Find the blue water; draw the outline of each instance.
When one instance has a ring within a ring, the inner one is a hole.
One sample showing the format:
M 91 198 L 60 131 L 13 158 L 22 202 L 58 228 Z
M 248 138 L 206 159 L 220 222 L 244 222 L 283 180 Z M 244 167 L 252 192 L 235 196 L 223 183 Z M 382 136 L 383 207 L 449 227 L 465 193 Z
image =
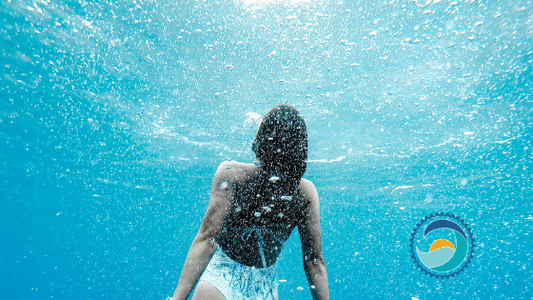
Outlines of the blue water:
M 307 120 L 311 153 L 306 177 L 314 182 L 320 195 L 324 253 L 327 263 L 332 299 L 529 299 L 533 294 L 533 215 L 532 192 L 533 144 L 533 9 L 531 1 L 426 0 L 414 1 L 230 1 L 0 1 L 0 294 L 3 299 L 163 299 L 174 292 L 189 245 L 199 226 L 208 199 L 210 182 L 218 164 L 227 159 L 252 162 L 250 143 L 257 127 L 257 117 L 282 101 L 296 106 Z M 464 271 L 451 279 L 436 279 L 421 272 L 410 257 L 409 236 L 422 217 L 442 211 L 462 217 L 472 229 L 476 243 L 473 261 Z M 299 238 L 295 231 L 280 257 L 280 299 L 311 299 L 302 266 Z

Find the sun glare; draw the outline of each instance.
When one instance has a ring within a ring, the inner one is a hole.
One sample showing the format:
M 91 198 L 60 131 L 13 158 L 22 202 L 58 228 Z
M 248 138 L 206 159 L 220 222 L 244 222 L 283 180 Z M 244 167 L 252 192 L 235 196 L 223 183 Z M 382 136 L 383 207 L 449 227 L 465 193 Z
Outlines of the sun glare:
M 309 3 L 313 1 L 311 0 L 244 0 L 244 4 L 248 6 L 254 5 L 258 5 L 277 4 L 283 4 L 281 3 L 290 4 Z

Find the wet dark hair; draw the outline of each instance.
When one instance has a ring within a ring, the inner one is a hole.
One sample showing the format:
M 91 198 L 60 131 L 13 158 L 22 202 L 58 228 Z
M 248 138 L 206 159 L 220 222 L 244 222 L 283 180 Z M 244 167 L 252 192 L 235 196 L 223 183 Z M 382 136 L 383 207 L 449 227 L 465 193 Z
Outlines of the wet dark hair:
M 283 104 L 275 107 L 268 112 L 264 117 L 259 127 L 256 137 L 252 144 L 252 149 L 256 154 L 257 159 L 260 161 L 263 180 L 261 193 L 263 197 L 276 198 L 283 196 L 292 196 L 297 195 L 300 181 L 306 170 L 307 165 L 308 141 L 307 131 L 305 123 L 298 111 L 294 107 Z
M 287 105 L 278 105 L 272 109 L 264 116 L 252 145 L 252 150 L 256 153 L 256 157 L 260 164 L 259 176 L 254 177 L 252 184 L 254 199 L 243 199 L 246 201 L 237 201 L 233 204 L 238 217 L 229 219 L 228 228 L 243 228 L 255 225 L 276 224 L 285 224 L 289 223 L 298 224 L 304 217 L 304 204 L 298 196 L 301 179 L 306 170 L 308 145 L 307 132 L 305 122 L 294 107 Z

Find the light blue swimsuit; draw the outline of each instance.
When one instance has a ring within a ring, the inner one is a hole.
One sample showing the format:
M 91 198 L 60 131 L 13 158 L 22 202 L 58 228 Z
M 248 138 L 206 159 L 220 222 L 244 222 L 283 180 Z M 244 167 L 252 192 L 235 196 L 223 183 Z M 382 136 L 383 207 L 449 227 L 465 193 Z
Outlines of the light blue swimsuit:
M 278 300 L 278 291 L 277 262 L 267 268 L 263 251 L 264 242 L 260 233 L 265 232 L 273 236 L 276 240 L 281 241 L 265 228 L 260 228 L 254 225 L 252 227 L 243 229 L 230 229 L 233 230 L 243 230 L 244 232 L 241 238 L 244 241 L 248 239 L 252 233 L 257 233 L 263 268 L 250 267 L 241 264 L 231 259 L 218 247 L 201 277 L 199 281 L 204 281 L 209 283 L 219 290 L 226 300 Z

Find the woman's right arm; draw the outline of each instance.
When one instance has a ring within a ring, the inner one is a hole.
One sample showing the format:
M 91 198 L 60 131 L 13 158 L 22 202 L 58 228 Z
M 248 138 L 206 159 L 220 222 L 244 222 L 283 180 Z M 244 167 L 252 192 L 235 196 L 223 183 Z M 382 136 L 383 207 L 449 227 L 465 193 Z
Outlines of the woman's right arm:
M 319 209 L 319 198 L 315 187 L 309 180 L 302 179 L 300 190 L 302 199 L 306 205 L 304 212 L 304 216 L 301 222 L 298 226 L 302 246 L 304 270 L 308 280 L 312 296 L 314 300 L 329 300 L 329 289 L 325 261 L 322 254 L 321 243 L 321 237 Z
M 230 208 L 233 194 L 234 186 L 231 180 L 231 175 L 228 166 L 230 162 L 225 162 L 220 165 L 216 173 L 212 184 L 210 200 L 199 231 L 191 245 L 177 286 L 172 299 L 175 300 L 183 300 L 187 299 L 206 267 L 217 246 L 214 239 L 218 234 L 222 226 L 224 220 Z

